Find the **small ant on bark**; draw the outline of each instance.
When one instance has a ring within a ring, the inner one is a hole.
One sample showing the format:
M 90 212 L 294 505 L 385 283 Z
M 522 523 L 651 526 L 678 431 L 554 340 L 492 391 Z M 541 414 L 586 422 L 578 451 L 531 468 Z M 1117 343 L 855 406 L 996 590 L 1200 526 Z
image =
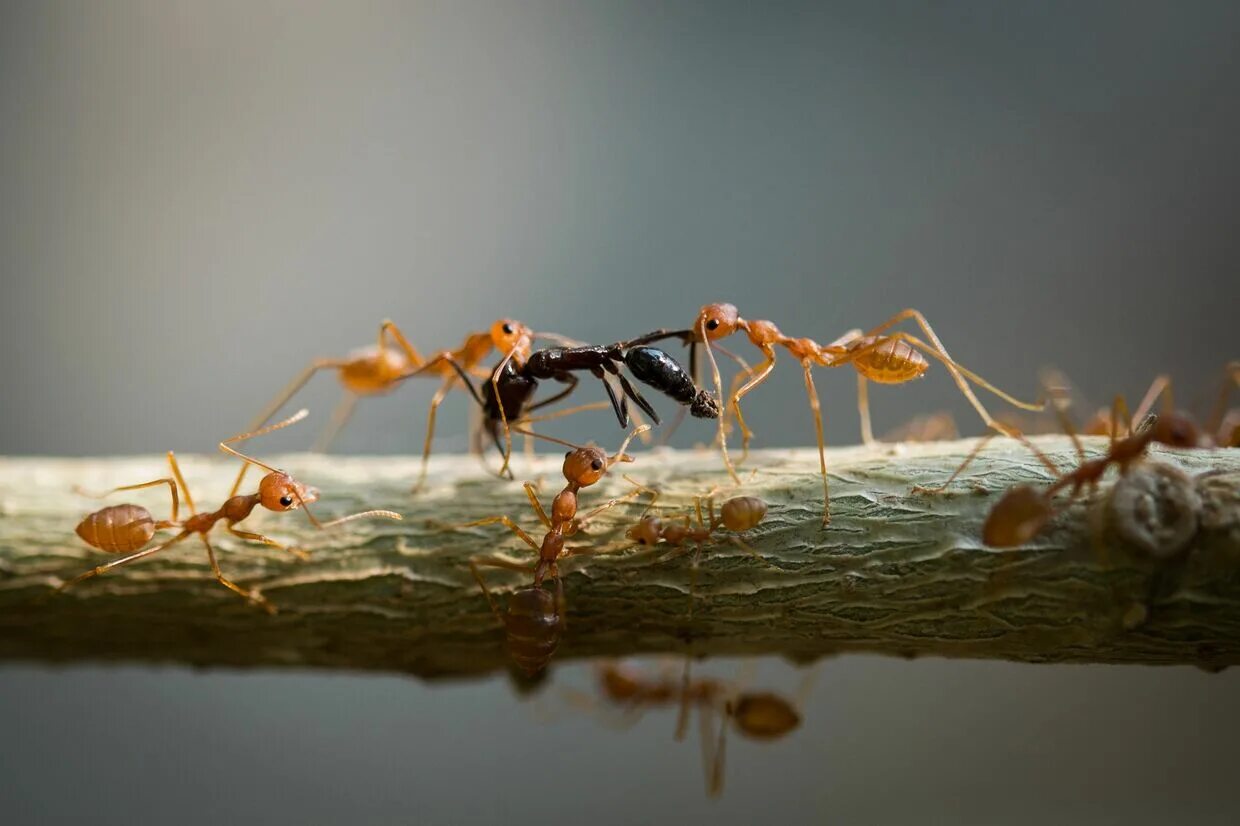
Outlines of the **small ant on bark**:
M 535 485 L 527 481 L 523 486 L 532 507 L 547 530 L 540 545 L 507 515 L 492 516 L 453 527 L 468 528 L 500 523 L 514 533 L 539 556 L 533 566 L 493 557 L 479 556 L 470 559 L 469 567 L 499 624 L 504 628 L 510 657 L 527 673 L 536 673 L 546 666 L 557 647 L 565 625 L 565 600 L 558 567 L 560 558 L 584 552 L 565 549 L 565 539 L 578 533 L 587 522 L 599 514 L 641 493 L 650 493 L 652 504 L 658 493 L 624 476 L 636 488 L 630 494 L 611 500 L 582 516 L 577 515 L 579 490 L 596 484 L 614 464 L 634 461 L 625 451 L 632 440 L 650 427 L 644 424 L 630 432 L 615 454 L 609 456 L 603 449 L 595 446 L 579 446 L 517 427 L 512 428 L 520 433 L 570 447 L 563 464 L 566 487 L 553 499 L 550 517 L 540 503 Z M 533 586 L 518 589 L 510 596 L 505 611 L 501 611 L 481 572 L 483 566 L 533 573 Z M 548 576 L 556 579 L 556 595 L 552 595 L 541 586 Z
M 169 520 L 156 520 L 146 508 L 131 504 L 109 506 L 86 516 L 75 529 L 78 536 L 93 548 L 109 553 L 129 554 L 119 559 L 96 567 L 62 584 L 56 591 L 62 591 L 82 581 L 104 573 L 114 568 L 145 558 L 174 545 L 194 534 L 199 535 L 216 579 L 230 590 L 270 613 L 275 613 L 274 607 L 263 595 L 235 584 L 222 573 L 208 535 L 218 521 L 224 521 L 226 530 L 240 539 L 279 548 L 304 559 L 309 555 L 303 550 L 283 544 L 261 534 L 238 529 L 234 526 L 250 516 L 257 506 L 279 513 L 301 508 L 316 528 L 327 528 L 360 518 L 374 516 L 400 520 L 401 516 L 390 511 L 370 510 L 321 524 L 306 506 L 318 500 L 318 491 L 301 483 L 288 474 L 241 453 L 229 446 L 283 428 L 304 419 L 308 412 L 303 410 L 287 419 L 256 431 L 240 434 L 220 443 L 220 449 L 268 471 L 259 484 L 258 492 L 247 495 L 231 495 L 217 511 L 198 513 L 173 452 L 166 454 L 173 477 L 119 487 L 93 498 L 101 498 L 115 492 L 168 485 L 171 497 L 171 511 Z M 157 531 L 177 528 L 180 532 L 161 544 L 147 548 Z M 178 487 L 191 514 L 188 519 L 180 521 Z

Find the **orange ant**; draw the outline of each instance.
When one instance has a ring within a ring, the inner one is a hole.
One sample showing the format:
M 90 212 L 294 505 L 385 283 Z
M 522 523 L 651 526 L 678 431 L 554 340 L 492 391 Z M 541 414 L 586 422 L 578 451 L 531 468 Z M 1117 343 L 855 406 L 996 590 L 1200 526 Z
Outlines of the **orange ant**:
M 775 366 L 777 345 L 782 347 L 801 363 L 809 404 L 814 416 L 824 497 L 823 526 L 830 524 L 829 499 L 821 408 L 812 375 L 813 367 L 839 367 L 851 364 L 858 372 L 858 403 L 864 443 L 873 443 L 868 401 L 868 381 L 886 384 L 902 384 L 922 376 L 930 366 L 923 352 L 944 364 L 962 393 L 990 428 L 1010 436 L 1018 432 L 993 418 L 974 393 L 968 382 L 984 388 L 1006 401 L 1022 409 L 1039 410 L 1042 406 L 1020 402 L 953 360 L 923 315 L 918 310 L 906 309 L 866 333 L 854 329 L 825 346 L 810 339 L 785 336 L 772 321 L 743 319 L 734 304 L 718 303 L 703 306 L 693 327 L 693 341 L 704 343 L 717 392 L 722 395 L 722 382 L 711 344 L 742 330 L 763 355 L 763 362 L 737 377 L 724 409 L 733 410 L 742 433 L 743 459 L 753 432 L 746 426 L 739 401 L 767 379 Z M 734 482 L 740 480 L 727 449 L 724 421 L 721 416 L 718 437 L 726 467 Z M 915 321 L 930 343 L 906 332 L 885 333 L 889 328 L 907 319 Z
M 154 554 L 178 543 L 196 533 L 203 543 L 214 575 L 222 585 L 270 613 L 276 610 L 267 599 L 253 590 L 246 589 L 225 578 L 207 536 L 218 521 L 225 521 L 227 530 L 238 538 L 279 548 L 303 559 L 309 555 L 300 549 L 280 543 L 261 534 L 236 529 L 235 524 L 247 518 L 259 506 L 277 513 L 302 508 L 315 528 L 327 528 L 370 515 L 400 520 L 399 514 L 380 510 L 365 511 L 324 523 L 318 521 L 306 506 L 318 500 L 318 491 L 299 482 L 287 473 L 273 468 L 239 452 L 229 445 L 286 427 L 304 418 L 308 411 L 302 410 L 290 418 L 262 429 L 232 437 L 220 443 L 220 449 L 268 471 L 253 495 L 231 495 L 217 511 L 198 513 L 173 451 L 167 457 L 173 476 L 115 488 L 94 498 L 101 498 L 115 492 L 168 485 L 171 496 L 171 512 L 169 520 L 156 520 L 146 508 L 130 504 L 109 506 L 86 516 L 76 527 L 76 533 L 89 545 L 104 552 L 129 554 L 119 559 L 94 568 L 62 584 L 56 591 L 62 591 L 82 581 Z M 145 549 L 158 530 L 179 528 L 180 532 L 167 541 Z M 191 515 L 184 521 L 179 520 L 178 485 Z
M 802 708 L 812 685 L 813 672 L 806 675 L 795 700 L 791 701 L 775 693 L 743 691 L 739 682 L 727 682 L 714 678 L 690 678 L 690 659 L 686 656 L 683 672 L 679 680 L 665 671 L 661 676 L 649 677 L 634 668 L 615 663 L 605 663 L 597 669 L 599 692 L 609 703 L 627 713 L 622 721 L 632 724 L 646 708 L 678 704 L 679 710 L 675 739 L 684 740 L 691 706 L 698 708 L 703 762 L 708 794 L 713 797 L 722 793 L 727 729 L 732 726 L 749 740 L 772 741 L 785 737 L 800 726 Z M 716 712 L 721 715 L 718 731 L 713 730 L 713 716 Z M 582 705 L 593 705 L 587 698 Z
M 752 496 L 742 496 L 729 499 L 721 505 L 719 516 L 715 513 L 713 497 L 706 496 L 708 519 L 704 521 L 701 497 L 694 497 L 696 526 L 692 525 L 688 513 L 676 521 L 665 521 L 656 516 L 646 516 L 626 531 L 626 537 L 640 545 L 653 546 L 661 540 L 678 550 L 663 558 L 666 559 L 684 553 L 680 549 L 687 543 L 693 543 L 696 547 L 691 566 L 691 594 L 695 590 L 697 573 L 703 544 L 711 539 L 720 526 L 736 534 L 747 531 L 757 526 L 767 514 L 768 506 L 763 500 Z M 764 564 L 770 564 L 737 536 L 730 536 L 731 541 L 748 554 Z
M 1240 361 L 1232 361 L 1225 366 L 1223 380 L 1210 417 L 1199 437 L 1199 447 L 1240 447 L 1240 409 L 1228 409 L 1228 400 L 1233 387 L 1240 384 Z M 1165 374 L 1161 374 L 1154 379 L 1130 420 L 1135 423 L 1143 423 L 1157 400 L 1162 397 L 1165 410 L 1174 407 L 1172 400 L 1171 378 Z M 1087 435 L 1112 436 L 1115 423 L 1106 407 L 1098 410 L 1082 431 Z M 1122 431 L 1116 436 L 1130 434 Z
M 321 370 L 336 370 L 345 394 L 327 427 L 314 446 L 314 451 L 326 451 L 351 416 L 360 397 L 387 394 L 408 378 L 425 375 L 438 376 L 443 381 L 431 399 L 419 478 L 414 489 L 420 489 L 425 481 L 438 409 L 447 395 L 460 382 L 458 368 L 480 378 L 488 377 L 492 372 L 479 365 L 493 350 L 504 354 L 505 361 L 512 359 L 522 363 L 528 356 L 534 340 L 569 341 L 554 334 L 534 332 L 527 326 L 513 319 L 499 319 L 486 331 L 470 332 L 458 349 L 441 351 L 424 358 L 393 321 L 387 320 L 380 325 L 377 345 L 357 351 L 345 358 L 316 359 L 267 405 L 248 429 L 255 430 L 264 425 Z M 235 494 L 245 476 L 247 466 L 242 469 L 233 490 Z
M 538 562 L 533 566 L 491 557 L 474 557 L 468 562 L 471 572 L 486 598 L 494 616 L 505 630 L 510 656 L 530 675 L 543 669 L 555 651 L 564 626 L 565 603 L 558 565 L 561 557 L 585 552 L 565 550 L 565 539 L 578 533 L 590 519 L 624 501 L 643 492 L 651 495 L 652 504 L 658 493 L 624 476 L 636 489 L 626 496 L 611 500 L 581 517 L 577 515 L 579 489 L 596 484 L 614 464 L 632 462 L 633 458 L 624 452 L 633 438 L 649 429 L 649 425 L 642 425 L 629 433 L 615 454 L 609 456 L 601 447 L 579 446 L 517 427 L 512 428 L 517 432 L 573 448 L 567 452 L 563 464 L 566 487 L 553 499 L 550 518 L 542 507 L 535 484 L 526 481 L 524 489 L 532 507 L 547 530 L 541 545 L 507 515 L 495 516 L 455 526 L 463 528 L 502 523 L 538 554 Z M 519 589 L 510 596 L 505 612 L 501 612 L 482 575 L 480 567 L 492 567 L 534 573 L 533 585 Z M 554 598 L 540 586 L 548 575 L 556 580 L 557 590 Z
M 1164 411 L 1141 428 L 1135 428 L 1123 397 L 1117 396 L 1112 405 L 1108 430 L 1110 435 L 1108 449 L 1102 456 L 1086 460 L 1083 447 L 1074 428 L 1059 404 L 1052 405 L 1063 429 L 1071 439 L 1078 459 L 1078 466 L 1072 471 L 1062 473 L 1048 456 L 1023 436 L 1016 436 L 1057 479 L 1044 489 L 1022 483 L 1009 488 L 991 509 L 983 526 L 983 542 L 990 547 L 1014 548 L 1032 540 L 1057 511 L 1054 498 L 1060 491 L 1068 490 L 1069 500 L 1078 498 L 1086 487 L 1093 494 L 1108 468 L 1114 465 L 1122 475 L 1133 465 L 1143 459 L 1149 446 L 1154 443 L 1178 449 L 1202 446 L 1202 434 L 1191 418 L 1172 409 L 1169 385 L 1156 381 L 1164 406 Z M 929 492 L 940 492 L 964 471 L 980 453 L 992 436 L 987 436 L 979 441 L 963 462 L 943 485 Z M 1121 426 L 1128 435 L 1120 438 Z

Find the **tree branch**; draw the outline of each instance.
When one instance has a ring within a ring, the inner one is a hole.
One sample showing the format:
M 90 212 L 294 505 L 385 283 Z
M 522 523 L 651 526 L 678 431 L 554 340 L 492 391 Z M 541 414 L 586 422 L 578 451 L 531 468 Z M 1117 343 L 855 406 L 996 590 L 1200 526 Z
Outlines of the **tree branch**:
M 771 511 L 745 541 L 768 562 L 766 566 L 726 540 L 705 547 L 690 620 L 690 554 L 669 561 L 632 551 L 579 556 L 563 563 L 569 626 L 557 658 L 683 651 L 689 638 L 698 654 L 779 654 L 802 660 L 848 651 L 1032 661 L 1191 663 L 1214 669 L 1240 660 L 1240 451 L 1154 452 L 1152 458 L 1186 472 L 1158 471 L 1154 463 L 1133 470 L 1114 495 L 1109 482 L 1095 499 L 1068 506 L 1036 541 L 1019 550 L 997 551 L 980 545 L 980 524 L 1000 491 L 1017 482 L 1045 483 L 1050 474 L 1017 444 L 997 439 L 965 477 L 940 496 L 911 493 L 912 486 L 941 484 L 973 441 L 830 451 L 832 525 L 822 531 L 815 450 L 754 453 L 744 471 L 746 493 L 765 498 Z M 534 533 L 538 525 L 519 486 L 487 476 L 472 457 L 442 457 L 432 465 L 433 487 L 416 499 L 409 495 L 417 460 L 295 455 L 277 463 L 324 493 L 315 511 L 324 518 L 366 508 L 387 508 L 406 514 L 405 522 L 360 521 L 318 534 L 299 513 L 256 515 L 241 526 L 298 543 L 314 552 L 305 563 L 278 549 L 242 543 L 221 530 L 214 538 L 226 575 L 265 594 L 280 610 L 271 617 L 219 586 L 209 572 L 201 544 L 193 540 L 49 597 L 52 587 L 112 557 L 86 548 L 72 532 L 80 517 L 104 504 L 140 502 L 161 519 L 167 514 L 167 490 L 123 493 L 99 503 L 74 495 L 72 485 L 98 491 L 168 475 L 161 458 L 0 460 L 0 658 L 58 662 L 79 660 L 173 662 L 202 666 L 339 668 L 407 672 L 423 676 L 478 674 L 506 666 L 503 636 L 465 565 L 470 555 L 498 553 L 528 561 L 531 552 L 500 526 L 448 532 L 439 526 L 506 512 Z M 659 513 L 685 512 L 695 496 L 727 482 L 717 453 L 655 451 L 624 467 L 639 481 L 660 487 Z M 569 544 L 616 552 L 630 544 L 622 536 L 643 508 L 641 497 L 601 516 Z M 226 460 L 185 458 L 182 464 L 199 505 L 216 505 L 229 487 L 237 465 Z M 545 504 L 563 484 L 558 455 L 516 465 L 526 478 L 542 478 Z M 615 473 L 582 493 L 582 512 L 632 489 Z M 1063 467 L 1075 463 L 1064 439 L 1037 439 Z M 489 576 L 501 598 L 524 577 L 498 570 Z

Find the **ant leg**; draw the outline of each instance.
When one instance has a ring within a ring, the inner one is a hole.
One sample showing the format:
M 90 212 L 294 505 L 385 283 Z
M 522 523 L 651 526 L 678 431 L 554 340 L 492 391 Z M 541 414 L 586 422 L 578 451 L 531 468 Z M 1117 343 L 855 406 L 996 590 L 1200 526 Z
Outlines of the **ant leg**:
M 231 525 L 227 525 L 227 530 L 235 536 L 244 540 L 250 541 L 270 546 L 284 550 L 292 554 L 303 561 L 308 560 L 310 556 L 309 552 L 302 549 L 286 545 L 261 534 L 237 529 Z
M 674 740 L 678 742 L 683 741 L 687 733 L 690 711 L 689 698 L 691 657 L 686 653 L 680 681 L 680 698 Z
M 825 458 L 825 444 L 823 423 L 819 401 L 812 375 L 813 362 L 806 361 L 802 363 L 804 378 L 810 406 L 814 416 L 820 463 L 820 472 L 823 486 L 824 506 L 822 525 L 827 526 L 830 522 L 828 481 Z
M 276 609 L 266 598 L 259 594 L 238 585 L 225 577 L 217 561 L 214 550 L 205 534 L 199 534 L 203 544 L 206 549 L 210 565 L 217 580 L 227 588 L 245 599 L 262 608 L 269 614 L 276 614 Z
M 312 448 L 312 452 L 325 453 L 329 449 L 341 430 L 351 417 L 355 409 L 358 399 L 356 394 L 349 392 L 342 399 L 335 410 L 329 423 Z
M 524 417 L 513 424 L 514 429 L 521 426 L 563 417 L 586 411 L 610 409 L 610 403 L 606 401 L 597 401 L 553 412 L 553 413 L 530 417 Z
M 544 510 L 539 500 L 535 486 L 533 483 L 526 481 L 523 486 L 528 499 L 540 520 L 549 531 L 553 528 L 552 522 Z
M 165 527 L 170 527 L 178 522 L 179 501 L 178 496 L 177 483 L 174 479 L 166 477 L 142 483 L 116 487 L 100 494 L 91 494 L 75 486 L 74 491 L 80 495 L 94 499 L 102 499 L 113 493 L 123 491 L 143 489 L 165 484 L 169 487 L 171 498 L 171 514 L 169 522 Z
M 858 385 L 858 406 L 861 429 L 861 436 L 863 444 L 872 447 L 879 444 L 873 435 L 868 396 L 868 379 L 858 371 L 857 375 Z
M 344 359 L 316 359 L 306 368 L 268 404 L 245 430 L 254 431 L 262 427 L 295 395 L 300 391 L 319 370 L 330 369 L 338 369 L 349 363 Z
M 482 591 L 498 624 L 502 628 L 505 626 L 502 614 L 479 569 L 479 564 L 487 564 L 494 561 L 486 558 L 472 557 L 468 562 L 471 573 Z
M 512 474 L 509 468 L 512 449 L 512 441 L 510 428 L 499 387 L 499 378 L 508 364 L 513 359 L 517 352 L 517 347 L 513 346 L 504 357 L 494 370 L 491 376 L 492 391 L 499 410 L 504 434 L 503 461 L 499 473 L 501 477 L 511 478 Z
M 152 555 L 169 547 L 179 542 L 189 535 L 189 531 L 184 531 L 166 542 L 96 567 L 63 583 L 55 591 L 61 592 L 76 584 L 120 566 L 127 564 Z
M 699 325 L 697 332 L 704 344 L 710 365 L 717 396 L 726 409 L 723 396 L 722 380 L 710 341 L 706 336 L 704 319 Z M 722 456 L 729 475 L 736 484 L 740 485 L 740 478 L 733 463 L 728 454 L 726 440 L 726 416 L 721 413 L 717 432 Z
M 739 464 L 744 462 L 748 455 L 748 446 L 753 434 L 745 423 L 739 402 L 746 395 L 767 379 L 775 367 L 776 355 L 774 349 L 771 345 L 763 345 L 762 349 L 764 357 L 764 361 L 750 371 L 752 377 L 735 393 L 730 396 L 725 407 L 730 407 L 736 416 L 742 439 L 742 456 Z M 739 479 L 734 475 L 734 480 L 739 483 Z
M 1240 385 L 1240 361 L 1234 361 L 1227 365 L 1224 372 L 1224 380 L 1221 386 L 1207 426 L 1207 431 L 1215 438 L 1216 444 L 1226 445 L 1228 441 L 1228 434 L 1224 433 L 1224 422 L 1227 417 L 1227 406 L 1233 386 Z
M 494 524 L 502 524 L 516 535 L 537 553 L 540 549 L 540 545 L 507 515 L 490 517 L 457 525 L 445 526 L 446 530 L 455 530 L 472 527 L 479 527 Z
M 252 464 L 271 472 L 277 472 L 277 469 L 239 451 L 230 445 L 261 436 L 287 427 L 301 421 L 308 415 L 308 410 L 303 408 L 291 416 L 277 423 L 265 426 L 259 429 L 239 434 L 224 440 L 218 444 L 220 451 L 235 456 L 243 461 L 243 466 L 230 492 L 229 497 L 235 496 L 244 478 L 248 464 Z M 178 477 L 188 502 L 190 498 L 183 481 Z M 191 512 L 193 508 L 191 503 Z
M 191 515 L 196 514 L 196 508 L 190 491 L 185 481 L 173 452 L 169 451 L 167 454 L 167 458 L 174 477 L 182 492 L 187 507 Z M 235 494 L 235 486 L 233 493 L 230 493 L 230 497 Z
M 531 412 L 555 403 L 565 398 L 573 392 L 578 387 L 579 379 L 575 374 L 567 373 L 564 378 L 556 377 L 558 381 L 564 382 L 567 386 L 553 395 L 532 404 L 526 408 L 526 412 Z
M 373 509 L 344 516 L 316 525 L 321 530 L 330 529 L 342 524 L 359 519 L 373 517 L 385 518 L 397 521 L 403 521 L 403 517 L 399 514 L 388 510 Z
M 658 413 L 633 385 L 628 380 L 623 374 L 617 373 L 617 377 L 626 396 L 632 399 L 651 419 L 656 425 L 661 423 Z
M 982 451 L 997 434 L 991 433 L 979 439 L 962 463 L 958 466 L 945 482 L 938 486 L 928 487 L 916 485 L 910 491 L 915 494 L 927 494 L 936 495 L 942 493 L 962 473 L 968 468 Z
M 390 335 L 413 367 L 423 365 L 424 359 L 413 346 L 397 325 L 389 319 L 384 321 L 380 327 L 378 337 L 378 347 L 381 353 L 386 347 L 386 338 Z
M 424 489 L 428 471 L 428 464 L 431 452 L 438 408 L 457 381 L 456 376 L 448 376 L 436 391 L 432 398 L 429 409 L 426 435 L 424 441 L 424 446 L 418 479 L 411 490 L 411 493 L 416 493 Z
M 1170 413 L 1173 409 L 1173 402 L 1170 377 L 1164 374 L 1155 377 L 1142 400 L 1138 406 L 1132 419 L 1129 423 L 1129 435 L 1134 425 L 1143 421 L 1151 411 L 1155 402 L 1161 397 L 1163 401 L 1163 413 Z

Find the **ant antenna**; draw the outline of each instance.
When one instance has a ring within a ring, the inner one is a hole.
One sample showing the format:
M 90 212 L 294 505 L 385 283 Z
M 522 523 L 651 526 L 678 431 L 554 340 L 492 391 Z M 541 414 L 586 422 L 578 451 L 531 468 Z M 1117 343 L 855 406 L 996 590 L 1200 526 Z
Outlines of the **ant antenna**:
M 236 494 L 244 477 L 246 468 L 251 464 L 262 468 L 269 472 L 279 472 L 277 469 L 239 451 L 228 445 L 251 439 L 287 427 L 300 421 L 308 416 L 308 410 L 303 408 L 284 420 L 253 431 L 236 435 L 220 442 L 219 449 L 241 459 L 248 464 L 244 465 L 230 493 L 230 497 Z
M 404 520 L 402 516 L 395 512 L 387 510 L 370 510 L 361 512 L 338 518 L 322 524 L 320 527 L 325 529 L 330 528 L 358 519 L 370 517 L 381 517 L 399 521 Z
M 644 424 L 629 432 L 616 453 L 608 458 L 608 463 L 609 467 L 618 462 L 634 462 L 633 458 L 624 452 L 635 437 L 650 430 L 652 425 Z
M 513 426 L 511 430 L 518 433 L 535 438 L 540 439 L 575 449 L 581 449 L 586 446 L 566 441 L 558 438 L 540 434 L 519 426 Z

